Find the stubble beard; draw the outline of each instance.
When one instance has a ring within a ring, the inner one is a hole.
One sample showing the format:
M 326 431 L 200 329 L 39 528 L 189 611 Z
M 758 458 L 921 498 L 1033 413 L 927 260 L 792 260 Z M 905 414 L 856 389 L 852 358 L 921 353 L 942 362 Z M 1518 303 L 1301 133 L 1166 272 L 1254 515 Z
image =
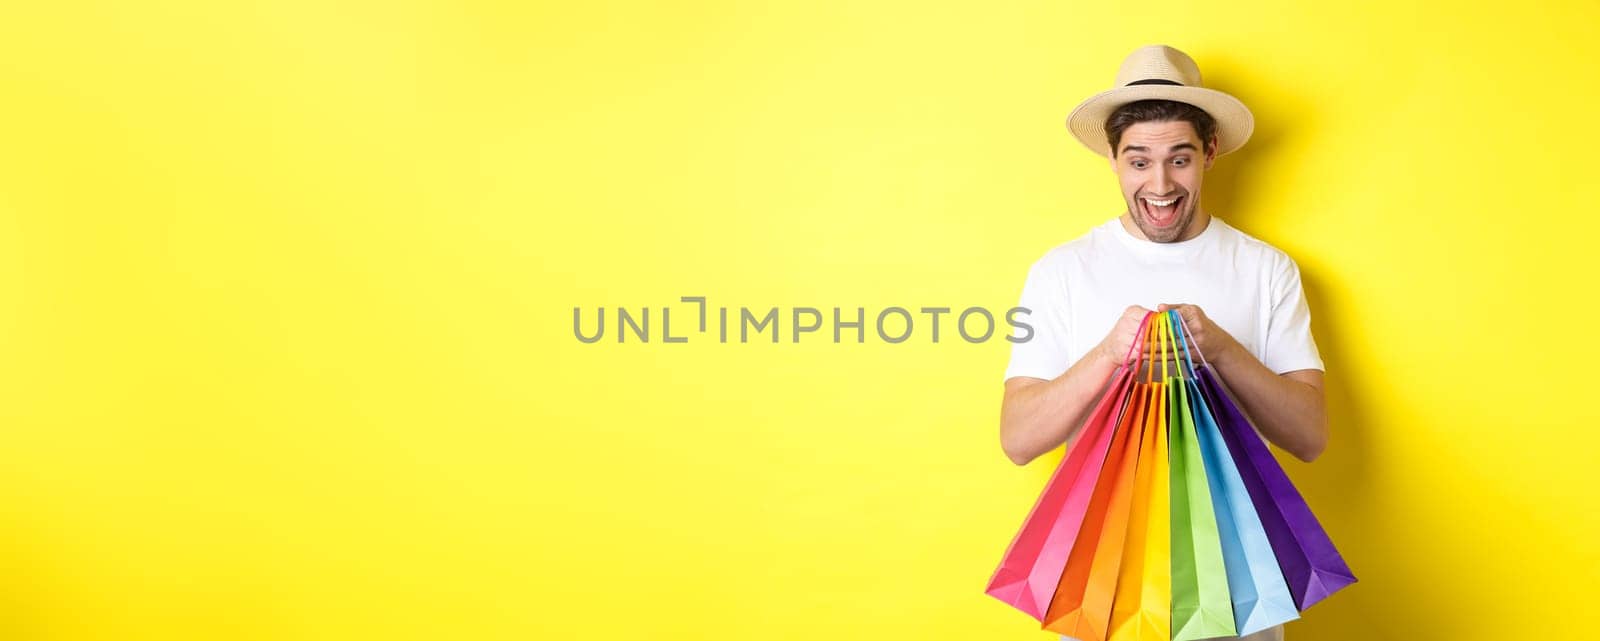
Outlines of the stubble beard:
M 1129 212 L 1130 216 L 1146 238 L 1151 242 L 1164 243 L 1176 242 L 1186 231 L 1193 219 L 1196 207 L 1193 197 L 1186 196 L 1182 202 L 1183 211 L 1179 212 L 1177 219 L 1171 227 L 1163 228 L 1156 227 L 1148 223 L 1137 199 L 1129 205 Z

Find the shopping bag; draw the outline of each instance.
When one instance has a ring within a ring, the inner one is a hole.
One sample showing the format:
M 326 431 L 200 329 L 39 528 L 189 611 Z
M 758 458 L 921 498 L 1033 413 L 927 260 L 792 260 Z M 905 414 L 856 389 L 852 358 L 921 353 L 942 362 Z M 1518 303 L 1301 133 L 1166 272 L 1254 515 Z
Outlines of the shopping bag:
M 1148 385 L 1136 382 L 1128 407 L 1117 424 L 1112 444 L 1068 562 L 1044 621 L 1044 628 L 1083 641 L 1105 641 L 1127 532 L 1128 517 L 1132 506 L 1133 484 L 1150 390 Z
M 1159 324 L 1153 324 L 1151 329 L 1162 349 L 1162 380 L 1151 384 L 1151 398 L 1135 476 L 1133 504 L 1129 520 L 1128 534 L 1112 609 L 1110 641 L 1170 641 L 1171 594 L 1170 515 L 1169 511 L 1168 406 L 1166 388 L 1167 342 Z M 1153 358 L 1147 376 L 1154 374 Z
M 1260 518 L 1236 466 L 1196 383 L 1192 380 L 1187 382 L 1190 398 L 1200 406 L 1196 411 L 1202 451 L 1212 486 L 1213 502 L 1221 536 L 1237 634 L 1243 636 L 1299 618 L 1299 612 L 1290 593 Z
M 1115 370 L 1108 385 L 1065 456 L 1047 483 L 1044 490 L 1003 556 L 986 589 L 986 593 L 1042 621 L 1048 609 L 1083 521 L 1084 513 L 1106 457 L 1115 423 L 1126 404 L 1133 381 L 1130 368 L 1126 364 Z M 1148 317 L 1141 325 L 1141 335 L 1149 323 Z
M 1187 350 L 1188 338 L 1179 318 L 1180 342 L 1186 349 L 1185 357 L 1192 376 L 1185 380 L 1186 394 L 1191 406 L 1221 541 L 1235 625 L 1238 636 L 1245 636 L 1299 618 L 1299 613 L 1289 592 L 1259 517 L 1248 493 L 1194 377 L 1192 358 Z
M 1201 396 L 1209 407 L 1266 532 L 1280 569 L 1298 609 L 1302 611 L 1357 580 L 1298 491 L 1293 485 L 1233 396 L 1202 356 L 1202 364 L 1195 369 Z
M 1185 359 L 1177 363 L 1177 377 L 1168 378 L 1171 481 L 1171 556 L 1173 641 L 1179 641 L 1235 635 L 1236 628 L 1211 488 L 1203 460 L 1188 391 L 1186 364 L 1193 371 L 1186 352 Z M 1163 332 L 1172 332 L 1174 310 L 1162 315 Z M 1185 338 L 1178 336 L 1179 346 L 1186 349 Z

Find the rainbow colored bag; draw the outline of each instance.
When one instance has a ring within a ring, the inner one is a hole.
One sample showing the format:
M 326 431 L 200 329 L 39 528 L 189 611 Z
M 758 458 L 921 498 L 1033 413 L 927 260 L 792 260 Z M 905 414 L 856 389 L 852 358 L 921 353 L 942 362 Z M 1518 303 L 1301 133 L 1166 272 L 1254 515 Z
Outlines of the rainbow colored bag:
M 1195 346 L 1176 311 L 1147 315 L 1128 354 L 1110 377 L 1101 396 L 993 574 L 986 592 L 1039 620 L 1043 628 L 1085 641 L 1175 641 L 1248 634 L 1297 618 L 1306 608 L 1357 580 L 1223 382 Z

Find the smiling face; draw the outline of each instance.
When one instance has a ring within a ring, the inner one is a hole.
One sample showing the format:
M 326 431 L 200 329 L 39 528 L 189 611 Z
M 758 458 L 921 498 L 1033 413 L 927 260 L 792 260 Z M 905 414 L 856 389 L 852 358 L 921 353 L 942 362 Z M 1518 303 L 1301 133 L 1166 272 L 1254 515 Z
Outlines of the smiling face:
M 1187 240 L 1199 235 L 1209 222 L 1209 216 L 1199 210 L 1200 194 L 1204 171 L 1210 168 L 1215 158 L 1216 140 L 1212 141 L 1208 153 L 1189 121 L 1139 121 L 1123 131 L 1112 163 L 1128 208 L 1123 218 L 1124 224 L 1131 223 L 1140 233 L 1135 235 L 1154 242 L 1167 243 Z

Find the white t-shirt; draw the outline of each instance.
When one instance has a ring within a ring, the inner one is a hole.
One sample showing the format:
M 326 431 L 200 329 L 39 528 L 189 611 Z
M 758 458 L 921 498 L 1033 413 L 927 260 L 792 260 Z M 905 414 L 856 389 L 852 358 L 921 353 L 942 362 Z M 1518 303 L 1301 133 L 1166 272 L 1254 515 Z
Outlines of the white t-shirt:
M 1103 340 L 1129 305 L 1139 305 L 1155 311 L 1161 303 L 1196 305 L 1274 373 L 1324 368 L 1310 330 L 1310 312 L 1303 294 L 1298 267 L 1287 254 L 1213 217 L 1199 236 L 1179 243 L 1157 243 L 1133 237 L 1116 217 L 1076 239 L 1053 248 L 1031 266 L 1018 304 L 1030 310 L 1025 319 L 1035 332 L 1028 342 L 1014 343 L 1005 377 L 1026 376 L 1048 380 L 1056 378 Z M 1282 641 L 1283 631 L 1281 624 L 1238 639 L 1249 641 Z
M 1103 340 L 1130 304 L 1154 310 L 1161 304 L 1194 304 L 1274 373 L 1325 368 L 1310 331 L 1310 312 L 1303 293 L 1298 266 L 1286 253 L 1213 217 L 1199 236 L 1183 242 L 1157 243 L 1134 237 L 1116 217 L 1092 229 L 1087 234 L 1051 249 L 1031 266 L 1018 305 L 1030 311 L 1018 319 L 1032 327 L 1033 335 L 1025 342 L 1013 343 L 1005 378 L 1024 376 L 1050 380 L 1059 376 Z M 1020 328 L 1013 333 L 1020 338 L 1028 332 Z

